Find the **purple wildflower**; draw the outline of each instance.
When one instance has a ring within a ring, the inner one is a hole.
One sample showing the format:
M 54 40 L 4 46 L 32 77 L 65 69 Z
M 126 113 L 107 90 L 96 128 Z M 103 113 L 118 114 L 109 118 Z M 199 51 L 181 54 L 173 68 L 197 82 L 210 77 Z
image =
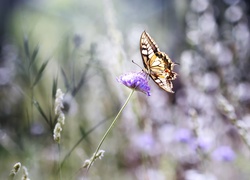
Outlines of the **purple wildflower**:
M 192 141 L 193 137 L 192 132 L 188 129 L 182 128 L 184 129 L 179 129 L 175 134 L 175 138 L 177 142 L 186 143 L 190 143 Z
M 141 134 L 137 134 L 136 136 L 132 137 L 132 142 L 133 140 L 134 146 L 135 146 L 139 149 L 143 151 L 147 151 L 148 152 L 152 151 L 155 147 L 155 141 L 153 136 L 151 135 L 153 134 L 147 133 L 143 133 Z
M 118 78 L 117 77 L 117 81 L 132 89 L 134 89 L 138 91 L 142 92 L 150 96 L 150 88 L 148 84 L 147 75 L 146 73 L 142 72 L 129 72 L 131 73 L 126 73 L 122 75 Z
M 214 160 L 221 161 L 233 161 L 235 158 L 235 152 L 228 146 L 222 146 L 218 148 L 212 153 L 212 157 Z
M 194 140 L 192 144 L 192 148 L 195 150 L 199 149 L 203 151 L 204 152 L 208 152 L 211 147 L 211 142 L 207 139 L 201 138 L 197 138 L 199 139 Z

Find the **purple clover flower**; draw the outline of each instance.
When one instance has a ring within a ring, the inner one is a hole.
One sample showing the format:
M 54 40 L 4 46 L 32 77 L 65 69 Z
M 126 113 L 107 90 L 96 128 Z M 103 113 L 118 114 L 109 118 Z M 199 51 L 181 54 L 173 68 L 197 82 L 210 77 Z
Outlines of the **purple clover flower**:
M 148 84 L 147 75 L 145 72 L 129 72 L 131 73 L 126 73 L 122 75 L 117 78 L 117 81 L 132 89 L 134 89 L 138 91 L 142 92 L 150 96 L 150 88 Z
M 235 152 L 228 146 L 222 146 L 216 149 L 215 150 L 212 154 L 212 158 L 215 160 L 220 161 L 233 161 L 235 158 Z

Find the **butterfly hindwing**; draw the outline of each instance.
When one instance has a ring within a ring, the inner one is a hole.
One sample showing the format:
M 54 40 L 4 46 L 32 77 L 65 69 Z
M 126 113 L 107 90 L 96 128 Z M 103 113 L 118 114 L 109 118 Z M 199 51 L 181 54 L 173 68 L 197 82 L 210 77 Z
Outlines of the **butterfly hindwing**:
M 173 87 L 172 80 L 176 79 L 177 73 L 173 72 L 173 68 L 175 64 L 173 63 L 166 53 L 160 51 L 158 46 L 148 33 L 144 31 L 141 36 L 140 43 L 140 48 L 141 54 L 143 61 L 144 67 L 146 68 L 147 72 L 149 75 L 157 85 L 166 91 L 169 92 L 173 93 L 172 89 Z
M 150 76 L 158 86 L 168 92 L 174 93 L 173 92 L 172 90 L 173 86 L 173 85 L 171 81 L 170 80 L 166 80 L 165 76 L 167 75 L 162 74 L 164 75 L 160 75 L 154 76 L 156 75 L 150 75 Z

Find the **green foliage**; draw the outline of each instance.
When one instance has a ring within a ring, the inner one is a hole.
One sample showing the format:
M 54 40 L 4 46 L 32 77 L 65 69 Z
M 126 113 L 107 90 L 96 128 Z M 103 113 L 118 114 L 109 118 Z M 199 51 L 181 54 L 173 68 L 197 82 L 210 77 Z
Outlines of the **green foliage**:
M 32 87 L 33 87 L 38 83 L 41 78 L 46 67 L 49 61 L 50 60 L 48 60 L 44 62 L 40 68 L 37 74 L 33 83 L 32 82 Z

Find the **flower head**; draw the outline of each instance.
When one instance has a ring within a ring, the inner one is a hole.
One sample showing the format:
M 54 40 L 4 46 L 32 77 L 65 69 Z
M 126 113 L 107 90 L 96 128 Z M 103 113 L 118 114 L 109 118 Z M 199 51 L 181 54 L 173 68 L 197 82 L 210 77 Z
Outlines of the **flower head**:
M 61 138 L 61 132 L 62 130 L 61 123 L 57 122 L 57 124 L 55 126 L 53 134 L 53 137 L 56 142 L 59 143 Z
M 89 159 L 85 160 L 84 164 L 83 164 L 82 168 L 90 168 L 90 167 L 94 162 L 95 160 L 99 158 L 99 159 L 103 159 L 102 158 L 104 155 L 105 151 L 104 150 L 100 150 L 96 153 L 94 153 L 92 157 L 90 158 L 92 159 Z
M 58 143 L 60 143 L 61 135 L 62 128 L 65 122 L 65 116 L 63 112 L 64 105 L 63 107 L 64 93 L 60 90 L 62 89 L 57 89 L 55 103 L 55 114 L 57 117 L 57 122 L 54 128 L 53 136 L 54 140 Z
M 28 176 L 28 171 L 26 167 L 24 165 L 23 168 L 23 173 L 22 180 L 30 180 L 30 178 Z
M 211 147 L 211 142 L 207 139 L 203 138 L 199 137 L 201 138 L 196 139 L 192 142 L 191 147 L 195 150 L 199 149 L 203 151 L 203 152 L 207 152 L 209 151 Z
M 212 157 L 214 160 L 221 161 L 233 161 L 235 158 L 235 152 L 228 146 L 222 146 L 218 148 L 212 153 Z
M 62 109 L 64 108 L 63 104 L 64 94 L 61 90 L 62 89 L 57 89 L 55 103 L 55 114 L 58 115 L 61 113 L 62 113 Z
M 13 169 L 11 171 L 9 176 L 12 177 L 13 177 L 18 173 L 21 168 L 21 163 L 19 162 L 15 164 L 14 163 Z
M 150 88 L 148 84 L 147 75 L 145 72 L 129 72 L 131 73 L 126 73 L 122 75 L 118 78 L 117 77 L 117 81 L 132 89 L 134 89 L 138 91 L 142 92 L 150 96 Z
M 96 153 L 95 158 L 97 158 L 102 159 L 102 158 L 104 155 L 105 151 L 104 150 L 100 150 Z
M 82 167 L 83 168 L 88 168 L 91 163 L 91 161 L 92 160 L 89 159 L 85 160 L 85 161 Z
M 193 134 L 192 133 L 189 129 L 183 128 L 181 129 L 180 129 L 176 132 L 175 137 L 176 141 L 179 142 L 184 143 L 188 143 L 192 142 L 193 138 Z
M 147 153 L 154 152 L 155 142 L 155 140 L 152 134 L 150 133 L 139 133 L 141 134 L 137 134 L 131 137 L 132 142 L 135 147 L 138 148 L 139 151 L 142 151 Z

